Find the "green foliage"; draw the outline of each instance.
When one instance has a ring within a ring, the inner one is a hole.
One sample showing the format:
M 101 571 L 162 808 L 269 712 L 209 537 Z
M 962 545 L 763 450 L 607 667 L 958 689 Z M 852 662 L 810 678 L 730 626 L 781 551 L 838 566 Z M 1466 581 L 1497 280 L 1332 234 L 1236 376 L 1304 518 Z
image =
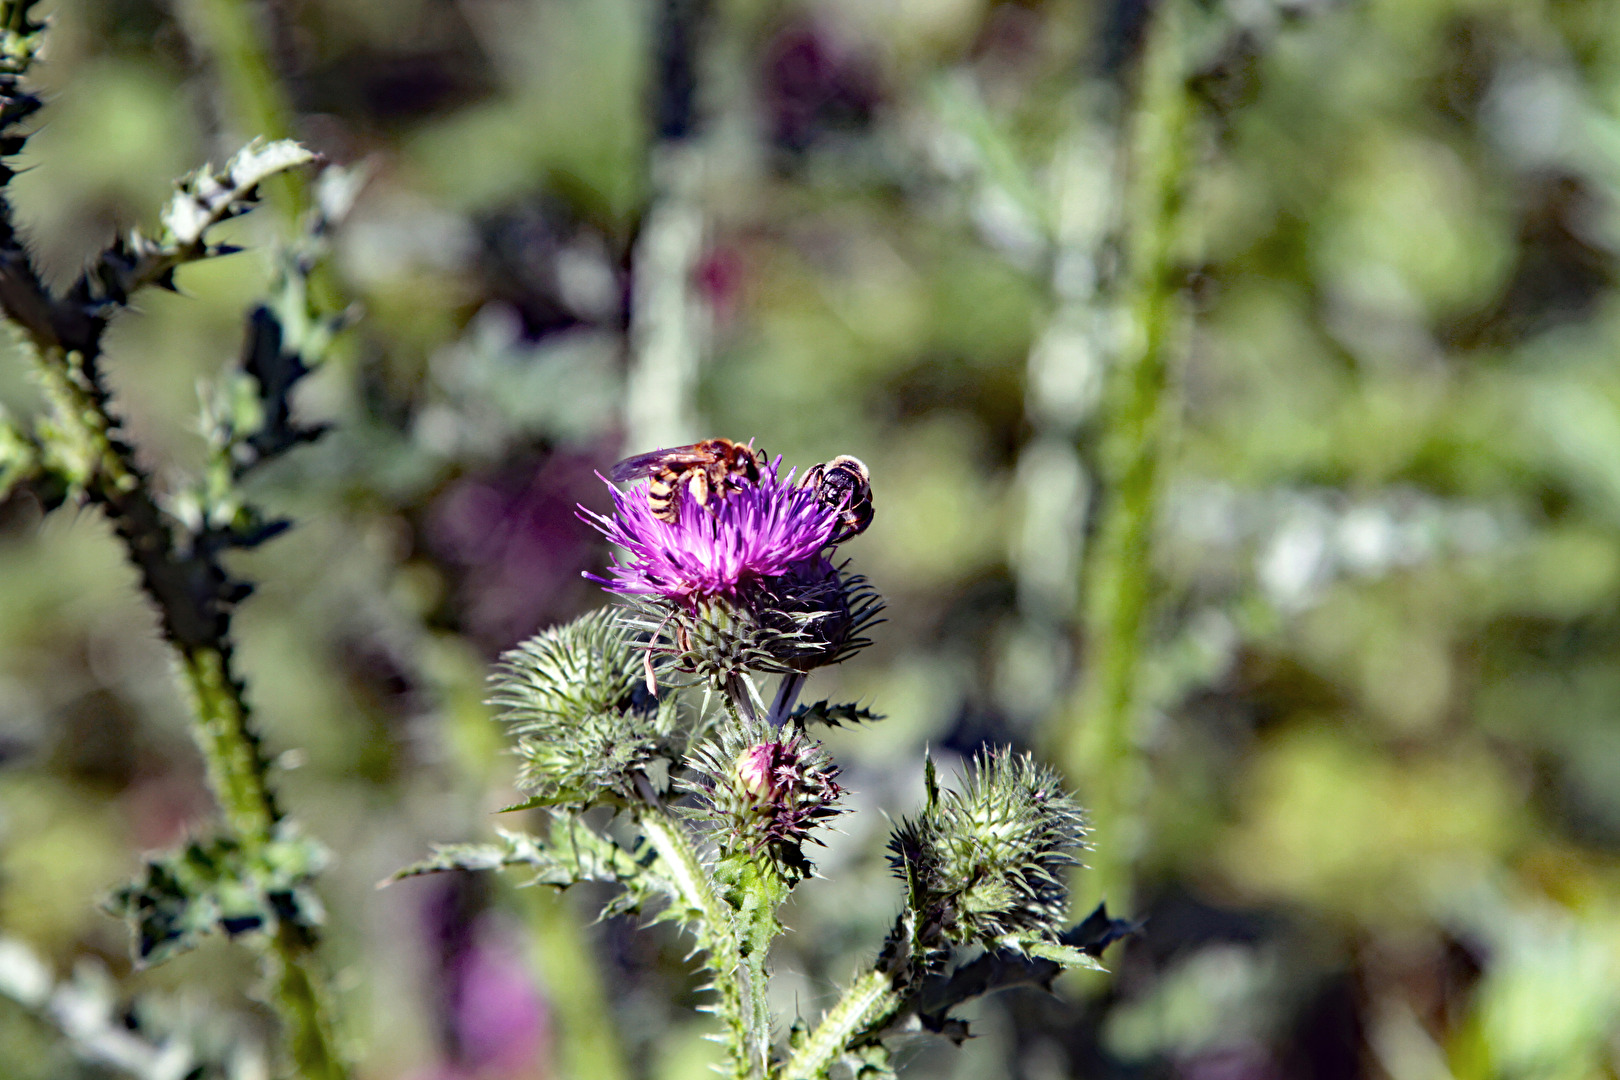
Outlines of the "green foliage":
M 850 1071 L 851 1080 L 894 1080 L 899 1075 L 895 1072 L 890 1053 L 881 1043 L 868 1043 L 852 1049 L 840 1058 L 838 1064 Z
M 182 20 L 194 10 L 268 11 L 277 43 L 258 74 L 273 99 L 280 68 L 301 73 L 287 128 L 385 159 L 330 280 L 372 313 L 352 354 L 289 393 L 339 436 L 244 480 L 264 514 L 242 513 L 233 475 L 275 393 L 213 364 L 252 289 L 253 256 L 180 272 L 185 299 L 152 292 L 109 342 L 109 370 L 182 551 L 207 527 L 225 544 L 296 515 L 295 534 L 229 560 L 265 582 L 238 657 L 259 679 L 269 747 L 309 746 L 290 800 L 344 850 L 322 887 L 340 914 L 329 932 L 359 978 L 357 1029 L 402 1032 L 365 1050 L 369 1074 L 452 1067 L 432 938 L 397 931 L 439 881 L 368 894 L 380 859 L 486 833 L 508 773 L 490 764 L 480 657 L 586 605 L 571 479 L 655 440 L 620 392 L 643 371 L 641 326 L 672 325 L 693 343 L 643 384 L 671 438 L 751 434 L 797 461 L 857 452 L 880 487 L 879 515 L 858 550 L 899 616 L 893 634 L 806 693 L 889 712 L 884 730 L 824 733 L 861 795 L 897 817 L 919 745 L 960 747 L 991 732 L 1039 749 L 1085 797 L 1097 852 L 1066 872 L 1075 898 L 1151 917 L 1151 944 L 1106 994 L 1086 974 L 1008 1024 L 993 1003 L 952 1067 L 945 1048 L 919 1050 L 919 1074 L 1292 1074 L 1600 1076 L 1615 1073 L 1616 839 L 1620 834 L 1619 385 L 1614 101 L 1620 73 L 1613 6 L 1594 1 L 1177 4 L 1179 47 L 1145 79 L 1132 23 L 1103 16 L 1171 5 L 826 5 L 762 15 L 757 5 L 443 5 L 367 0 L 169 5 L 58 0 L 44 93 L 53 104 L 17 183 L 15 220 L 46 282 L 72 276 L 116 222 L 155 220 L 166 179 L 260 127 L 208 89 L 233 49 Z M 33 520 L 97 474 L 96 449 L 0 375 L 16 439 L 0 450 L 2 655 L 0 919 L 61 958 L 106 934 L 84 902 L 166 793 L 196 788 L 123 571 L 93 513 Z M 770 960 L 816 986 L 847 986 L 894 913 L 879 862 L 840 852 L 837 884 L 803 883 Z M 658 614 L 640 629 L 694 656 L 658 654 L 661 698 L 707 655 L 729 650 L 697 679 L 764 706 L 794 644 L 681 629 Z M 911 908 L 888 981 L 852 1013 L 856 1042 L 801 1061 L 807 1076 L 883 1050 L 868 1022 L 962 1034 L 956 1015 L 910 984 Z M 654 866 L 637 819 L 685 824 L 681 740 L 647 763 L 649 786 L 583 818 Z M 673 1075 L 690 1072 L 683 1027 L 631 995 L 571 1004 L 626 1033 L 592 1040 Z M 1071 932 L 1009 952 L 960 947 L 927 986 L 1043 985 Z M 682 944 L 651 934 L 626 961 L 625 983 L 688 990 Z M 638 104 L 678 85 L 700 104 L 686 138 L 667 140 Z M 0 1057 L 26 1080 L 57 1077 L 18 1041 L 16 1013 L 0 1013 Z M 7 65 L 38 48 L 25 5 L 9 5 Z M 6 91 L 4 140 L 35 128 L 37 101 Z M 240 993 L 241 965 L 187 964 L 221 998 Z M 699 42 L 684 79 L 655 68 L 679 40 Z M 701 262 L 665 255 L 657 225 L 672 220 Z M 729 873 L 699 845 L 691 897 Z M 197 381 L 205 383 L 207 448 L 191 439 Z M 804 726 L 860 711 L 833 704 L 794 711 Z M 446 554 L 446 519 L 481 542 Z M 566 976 L 547 981 L 548 1006 L 581 992 Z M 516 489 L 549 516 L 504 509 Z M 1325 1013 L 1357 1039 L 1320 1039 Z M 262 235 L 249 220 L 207 242 Z M 540 534 L 544 560 L 516 550 Z
M 260 184 L 276 175 L 317 161 L 316 155 L 292 140 L 266 142 L 255 140 L 236 153 L 221 170 L 206 166 L 182 180 L 161 215 L 161 233 L 150 239 L 136 229 L 118 240 L 89 267 L 69 296 L 97 316 L 106 306 L 123 306 L 138 289 L 151 285 L 174 290 L 174 273 L 183 264 L 240 251 L 236 246 L 209 241 L 210 230 L 250 210 L 258 201 Z
M 284 827 L 269 843 L 250 846 L 230 835 L 190 843 L 181 850 L 148 860 L 140 876 L 114 893 L 107 902 L 108 910 L 127 919 L 135 938 L 134 955 L 139 963 L 152 966 L 195 947 L 203 936 L 218 931 L 232 937 L 256 932 L 274 937 L 285 927 L 297 935 L 310 935 L 323 919 L 323 908 L 309 887 L 328 859 L 324 848 L 311 839 L 295 835 Z
M 145 994 L 133 1003 L 121 999 L 117 982 L 101 965 L 88 960 L 77 965 L 69 977 L 58 980 L 48 966 L 25 942 L 0 936 L 0 997 L 9 999 L 58 1030 L 73 1056 L 88 1066 L 138 1080 L 250 1080 L 265 1073 L 265 1049 L 246 1030 L 240 1018 L 198 1009 L 166 995 Z
M 60 465 L 54 471 L 45 459 L 49 449 L 30 432 L 0 412 L 0 499 L 4 498 L 20 485 L 28 484 L 41 493 L 55 487 L 54 497 L 46 496 L 45 501 L 52 506 L 59 502 L 62 494 L 59 478 L 64 470 Z M 51 480 L 59 480 L 53 486 Z

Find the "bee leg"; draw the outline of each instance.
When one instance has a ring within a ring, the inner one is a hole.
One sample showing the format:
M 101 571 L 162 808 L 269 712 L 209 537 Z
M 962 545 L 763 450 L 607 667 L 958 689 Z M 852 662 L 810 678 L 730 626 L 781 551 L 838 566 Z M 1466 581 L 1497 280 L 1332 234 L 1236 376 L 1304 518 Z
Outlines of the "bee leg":
M 650 695 L 657 697 L 658 691 L 655 672 L 652 657 L 651 647 L 644 650 L 643 657 L 646 685 Z

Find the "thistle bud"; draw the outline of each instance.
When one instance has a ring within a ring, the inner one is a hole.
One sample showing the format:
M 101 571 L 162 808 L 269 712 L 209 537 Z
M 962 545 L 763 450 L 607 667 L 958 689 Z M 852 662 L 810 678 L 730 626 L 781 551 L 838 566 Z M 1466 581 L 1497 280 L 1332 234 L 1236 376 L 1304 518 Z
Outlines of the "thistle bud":
M 769 856 L 786 879 L 797 882 L 813 870 L 802 849 L 805 841 L 820 843 L 810 830 L 843 811 L 835 804 L 843 789 L 834 781 L 839 770 L 821 745 L 791 723 L 774 735 L 761 724 L 746 724 L 694 753 L 688 763 L 701 780 L 688 786 L 700 797 L 696 815 L 713 823 L 716 841 L 723 851 Z
M 750 746 L 735 760 L 734 771 L 742 790 L 763 802 L 769 802 L 778 792 L 774 774 L 783 747 L 781 743 L 771 742 Z
M 1036 941 L 1055 941 L 1063 926 L 1067 908 L 1066 869 L 1078 862 L 1074 854 L 1085 846 L 1086 831 L 1082 809 L 1062 788 L 1058 775 L 1024 755 L 993 750 L 975 759 L 962 790 L 939 793 L 929 762 L 929 799 L 923 814 L 895 830 L 890 845 L 892 869 L 910 885 L 909 902 L 925 953 L 950 944 L 979 944 L 993 948 L 1023 948 Z
M 491 703 L 502 708 L 499 718 L 517 739 L 515 752 L 522 761 L 517 786 L 542 804 L 584 805 L 603 797 L 630 797 L 636 776 L 655 758 L 675 758 L 680 750 L 673 699 L 655 697 L 647 688 L 648 653 L 619 621 L 613 608 L 592 612 L 564 626 L 546 630 L 503 655 L 494 676 Z

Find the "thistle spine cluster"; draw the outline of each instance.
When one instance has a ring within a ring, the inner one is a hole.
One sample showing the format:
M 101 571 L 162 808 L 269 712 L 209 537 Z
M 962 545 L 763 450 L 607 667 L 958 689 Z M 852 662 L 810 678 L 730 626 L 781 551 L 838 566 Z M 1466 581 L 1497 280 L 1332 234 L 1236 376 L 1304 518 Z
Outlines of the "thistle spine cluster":
M 1027 756 L 992 749 L 976 757 L 961 788 L 940 792 L 929 761 L 927 805 L 919 816 L 902 824 L 890 838 L 891 865 L 910 890 L 909 906 L 917 918 L 916 937 L 922 954 L 936 958 L 948 944 L 1023 949 L 1037 940 L 1057 941 L 1067 913 L 1067 876 L 1088 836 L 1083 811 L 1064 791 L 1058 774 Z

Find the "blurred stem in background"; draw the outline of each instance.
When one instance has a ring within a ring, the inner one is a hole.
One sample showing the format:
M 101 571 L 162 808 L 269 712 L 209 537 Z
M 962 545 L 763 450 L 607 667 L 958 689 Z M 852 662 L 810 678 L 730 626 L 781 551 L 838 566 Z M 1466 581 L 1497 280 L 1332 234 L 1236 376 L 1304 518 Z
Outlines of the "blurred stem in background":
M 706 328 L 703 302 L 696 292 L 695 271 L 704 246 L 704 219 L 699 199 L 704 163 L 701 148 L 684 142 L 661 143 L 651 150 L 653 194 L 633 250 L 628 348 L 630 357 L 625 404 L 625 448 L 650 449 L 696 442 L 695 399 Z
M 260 137 L 273 140 L 296 138 L 293 107 L 264 45 L 263 20 L 255 18 L 255 6 L 268 18 L 267 6 L 248 0 L 184 0 L 176 6 L 179 19 L 194 47 L 209 58 L 225 102 L 225 125 L 238 127 L 241 138 Z M 287 222 L 295 226 L 310 209 L 312 201 L 307 179 L 294 171 L 270 178 L 265 185 L 267 198 Z M 310 292 L 317 311 L 341 312 L 348 304 L 328 262 L 323 260 L 310 274 Z M 330 359 L 347 368 L 346 359 L 354 355 L 354 347 L 345 338 L 335 342 Z
M 1100 264 L 1118 200 L 1113 166 L 1118 157 L 1100 102 L 1085 102 L 1053 160 L 1049 185 L 1052 253 L 1048 284 L 1054 307 L 1029 352 L 1026 365 L 1024 413 L 1033 435 L 1020 451 L 1016 471 L 1020 510 L 1010 558 L 1016 575 L 1019 638 L 1013 645 L 1035 661 L 1029 669 L 1046 675 L 1019 680 L 1025 714 L 1034 719 L 1057 715 L 1075 671 L 1073 640 L 1088 514 L 1094 479 L 1081 453 L 1080 442 L 1097 409 L 1105 357 L 1106 299 L 1099 288 Z
M 628 333 L 629 364 L 625 400 L 625 447 L 641 450 L 685 444 L 697 440 L 695 405 L 699 368 L 708 338 L 707 311 L 698 290 L 696 270 L 707 243 L 702 198 L 707 178 L 708 155 L 703 132 L 699 74 L 710 21 L 707 0 L 662 0 L 657 7 L 654 41 L 651 141 L 647 151 L 648 197 L 631 254 L 631 294 Z
M 590 936 L 584 932 L 580 915 L 563 895 L 538 886 L 513 890 L 529 931 L 532 963 L 544 981 L 556 1024 L 558 1045 L 552 1065 L 563 1080 L 625 1080 L 629 1073 L 620 1051 L 622 1043 L 612 1021 L 612 1016 L 598 972 L 600 960 L 594 953 Z
M 1132 866 L 1145 841 L 1140 813 L 1145 781 L 1138 736 L 1145 627 L 1153 581 L 1152 539 L 1172 356 L 1179 345 L 1182 313 L 1175 270 L 1177 226 L 1182 193 L 1189 106 L 1176 0 L 1163 0 L 1152 16 L 1138 78 L 1137 101 L 1128 129 L 1124 251 L 1126 263 L 1121 305 L 1124 332 L 1102 404 L 1099 460 L 1100 522 L 1082 574 L 1081 622 L 1084 657 L 1081 688 L 1071 719 L 1061 728 L 1060 758 L 1091 811 L 1096 847 L 1090 857 L 1091 868 L 1076 879 L 1117 912 L 1131 912 Z
M 622 1049 L 626 1042 L 614 1025 L 614 1012 L 598 974 L 606 967 L 595 949 L 594 936 L 571 896 L 537 885 L 519 885 L 506 875 L 494 875 L 500 897 L 523 921 L 527 934 L 529 964 L 540 984 L 551 1019 L 552 1058 L 545 1075 L 564 1080 L 625 1080 L 630 1074 Z M 492 766 L 502 759 L 502 737 L 487 705 L 486 660 L 452 635 L 424 634 L 421 641 L 423 668 L 444 717 L 455 770 L 477 809 L 473 817 L 483 821 L 491 786 L 504 780 Z

